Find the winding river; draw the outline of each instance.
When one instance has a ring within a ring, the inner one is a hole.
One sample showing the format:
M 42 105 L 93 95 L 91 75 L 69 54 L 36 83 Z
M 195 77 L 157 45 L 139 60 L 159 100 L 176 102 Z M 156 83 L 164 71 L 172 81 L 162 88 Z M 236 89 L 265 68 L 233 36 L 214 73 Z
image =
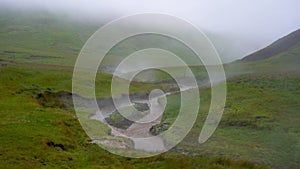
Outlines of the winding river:
M 149 99 L 136 99 L 130 104 L 123 104 L 121 108 L 131 107 L 136 104 L 147 104 L 149 108 L 150 112 L 143 118 L 146 122 L 148 118 L 151 122 L 144 123 L 135 122 L 126 129 L 117 128 L 108 124 L 105 118 L 109 117 L 112 113 L 116 111 L 116 108 L 112 109 L 110 108 L 106 109 L 104 108 L 98 111 L 92 116 L 89 118 L 94 119 L 99 121 L 108 125 L 111 129 L 111 135 L 115 136 L 119 136 L 131 139 L 134 144 L 134 149 L 141 150 L 149 152 L 153 152 L 164 151 L 166 150 L 163 139 L 159 137 L 152 137 L 153 136 L 150 132 L 150 128 L 153 126 L 161 123 L 162 115 L 166 106 L 160 103 L 159 99 L 167 96 L 173 94 L 180 92 L 178 91 L 172 91 L 174 92 L 163 93 L 154 97 L 149 97 Z M 195 88 L 193 87 L 185 86 L 181 88 L 181 92 L 189 90 Z M 146 138 L 152 136 L 151 143 L 148 141 L 140 138 Z M 155 117 L 157 117 L 153 120 L 151 120 Z M 105 141 L 100 143 L 106 143 Z M 159 114 L 156 113 L 159 112 Z

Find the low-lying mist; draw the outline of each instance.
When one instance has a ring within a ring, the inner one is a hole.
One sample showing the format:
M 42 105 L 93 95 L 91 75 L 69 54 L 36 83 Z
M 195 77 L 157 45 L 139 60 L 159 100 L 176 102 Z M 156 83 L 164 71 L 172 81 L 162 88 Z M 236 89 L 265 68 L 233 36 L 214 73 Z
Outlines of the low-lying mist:
M 55 15 L 59 17 L 63 17 L 79 21 L 84 21 L 84 23 L 95 24 L 100 26 L 116 18 L 137 13 L 149 12 L 170 14 L 186 20 L 203 30 L 211 40 L 220 54 L 221 58 L 224 62 L 231 62 L 266 46 L 279 38 L 284 36 L 300 27 L 300 20 L 298 8 L 300 6 L 300 2 L 296 0 L 278 1 L 271 0 L 261 1 L 257 0 L 251 1 L 234 1 L 236 0 L 222 1 L 217 0 L 211 1 L 192 1 L 176 2 L 168 0 L 162 2 L 157 0 L 149 1 L 139 1 L 135 0 L 123 1 L 111 0 L 113 1 L 103 0 L 100 1 L 92 0 L 85 1 L 81 0 L 74 1 L 70 0 L 61 1 L 55 0 L 34 1 L 36 0 L 2 0 L 0 2 L 2 17 L 4 9 L 13 9 L 16 11 L 47 12 Z

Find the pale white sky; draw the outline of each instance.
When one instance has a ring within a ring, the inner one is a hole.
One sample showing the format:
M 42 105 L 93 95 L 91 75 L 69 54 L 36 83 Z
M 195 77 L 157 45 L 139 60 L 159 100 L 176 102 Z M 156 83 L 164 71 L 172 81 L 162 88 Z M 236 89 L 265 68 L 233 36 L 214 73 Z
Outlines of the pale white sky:
M 224 56 L 225 61 L 241 58 L 244 55 L 265 46 L 279 38 L 299 28 L 300 28 L 300 0 L 186 0 L 182 1 L 176 0 L 62 0 L 9 0 L 0 0 L 0 4 L 14 6 L 20 8 L 44 8 L 54 12 L 64 12 L 75 16 L 82 15 L 90 16 L 94 18 L 103 18 L 109 15 L 115 17 L 144 12 L 154 12 L 165 13 L 180 17 L 207 31 L 220 34 L 230 40 L 233 48 L 239 48 L 237 45 L 247 45 L 240 48 L 244 48 L 234 56 Z

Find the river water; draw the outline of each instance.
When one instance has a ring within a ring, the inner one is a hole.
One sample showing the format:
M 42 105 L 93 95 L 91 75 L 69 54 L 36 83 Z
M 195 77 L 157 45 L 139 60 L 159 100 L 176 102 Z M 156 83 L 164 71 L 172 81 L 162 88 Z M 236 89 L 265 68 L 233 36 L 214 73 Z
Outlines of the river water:
M 102 109 L 98 111 L 92 116 L 89 118 L 94 119 L 99 121 L 108 125 L 111 129 L 111 135 L 115 136 L 119 136 L 123 137 L 128 138 L 133 141 L 134 145 L 134 149 L 139 150 L 150 152 L 156 152 L 165 151 L 166 149 L 164 144 L 164 140 L 159 136 L 155 137 L 150 133 L 150 128 L 153 126 L 161 123 L 161 120 L 165 107 L 159 100 L 169 95 L 176 93 L 180 91 L 172 91 L 174 92 L 162 93 L 153 97 L 149 97 L 149 99 L 135 99 L 133 103 L 128 105 L 124 104 L 119 108 L 124 108 L 132 106 L 136 104 L 147 104 L 149 108 L 150 112 L 146 116 L 142 118 L 142 121 L 150 121 L 146 123 L 135 122 L 126 129 L 121 129 L 107 124 L 105 118 L 109 117 L 112 113 L 116 111 L 116 109 Z M 192 89 L 196 87 L 182 86 L 180 92 L 186 91 Z M 143 138 L 151 138 L 150 140 Z

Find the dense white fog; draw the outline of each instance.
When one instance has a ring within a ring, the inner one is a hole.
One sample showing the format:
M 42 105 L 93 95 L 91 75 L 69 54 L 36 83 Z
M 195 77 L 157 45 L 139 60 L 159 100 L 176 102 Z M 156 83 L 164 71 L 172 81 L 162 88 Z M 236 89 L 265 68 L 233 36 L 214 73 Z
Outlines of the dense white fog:
M 0 6 L 5 7 L 12 7 L 20 9 L 39 9 L 69 14 L 75 17 L 88 17 L 100 20 L 104 18 L 116 18 L 121 16 L 144 12 L 156 12 L 170 14 L 184 19 L 192 23 L 205 31 L 216 45 L 218 50 L 223 53 L 222 57 L 223 61 L 228 62 L 242 57 L 256 50 L 262 48 L 281 37 L 299 28 L 300 28 L 300 14 L 299 10 L 300 2 L 299 0 L 237 0 L 187 0 L 183 1 L 167 0 L 162 1 L 156 0 L 147 1 L 129 0 L 124 1 L 118 0 L 46 0 L 41 1 L 35 0 L 0 0 Z

